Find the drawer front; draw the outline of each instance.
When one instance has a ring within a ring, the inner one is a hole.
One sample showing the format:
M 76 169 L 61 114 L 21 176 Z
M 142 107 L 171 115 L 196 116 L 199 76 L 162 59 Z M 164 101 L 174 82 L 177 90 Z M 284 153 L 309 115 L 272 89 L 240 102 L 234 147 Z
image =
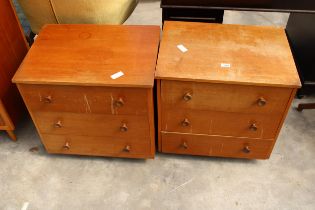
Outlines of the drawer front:
M 135 138 L 130 139 L 126 138 L 100 137 L 74 136 L 54 135 L 46 135 L 46 134 L 41 136 L 46 149 L 49 153 L 66 154 L 86 155 L 99 156 L 127 157 L 130 158 L 153 158 L 155 154 L 151 154 L 150 145 L 150 141 L 140 141 Z
M 255 114 L 219 112 L 195 110 L 180 110 L 170 109 L 164 111 L 162 115 L 162 130 L 170 132 L 175 132 L 196 134 L 219 135 L 225 136 L 244 137 L 252 138 L 271 139 L 275 138 L 282 118 L 281 114 L 268 115 L 264 114 Z
M 207 110 L 216 111 L 251 113 L 282 113 L 284 112 L 290 97 L 292 90 L 287 88 L 265 87 L 238 85 L 212 84 L 206 83 L 183 82 L 175 81 L 169 81 L 161 80 L 161 92 L 162 106 L 167 108 Z
M 169 153 L 181 154 L 194 155 L 211 156 L 226 157 L 241 158 L 256 159 L 265 159 L 269 158 L 271 150 L 273 146 L 273 141 L 264 140 L 260 140 L 240 138 L 222 137 L 216 136 L 194 135 L 176 134 L 166 133 L 162 133 L 162 152 Z
M 147 114 L 147 89 L 137 88 L 122 88 L 100 87 L 61 86 L 45 85 L 30 85 L 20 84 L 18 87 L 28 107 L 32 111 L 63 112 L 86 113 L 109 114 L 122 114 L 143 115 Z
M 126 137 L 137 137 L 141 141 L 148 141 L 149 137 L 149 124 L 148 120 L 146 116 L 118 115 L 85 114 L 72 113 L 50 112 L 34 112 L 33 116 L 37 126 L 40 132 L 44 134 L 72 135 L 87 136 L 103 136 Z

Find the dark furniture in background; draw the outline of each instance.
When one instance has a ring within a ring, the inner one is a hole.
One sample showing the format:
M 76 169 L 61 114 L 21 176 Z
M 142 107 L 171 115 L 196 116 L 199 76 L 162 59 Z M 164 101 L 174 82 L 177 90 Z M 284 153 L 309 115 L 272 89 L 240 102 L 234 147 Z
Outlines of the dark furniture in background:
M 311 93 L 315 93 L 315 14 L 304 14 L 292 13 L 288 21 L 287 28 L 286 26 L 287 35 L 290 41 L 292 50 L 295 58 L 296 64 L 299 70 L 300 78 L 304 87 L 298 92 L 298 96 L 300 96 Z
M 315 25 L 315 1 L 309 0 L 237 0 L 162 0 L 161 5 L 163 13 L 163 20 L 210 22 L 222 23 L 223 21 L 224 10 L 264 11 L 271 12 L 286 12 L 291 13 L 289 19 L 288 24 L 286 29 L 288 38 L 290 42 L 292 51 L 298 68 L 303 87 L 298 92 L 298 96 L 302 97 L 304 94 L 315 93 Z
M 302 111 L 305 109 L 315 109 L 315 103 L 302 103 L 298 105 L 297 110 L 301 112 Z

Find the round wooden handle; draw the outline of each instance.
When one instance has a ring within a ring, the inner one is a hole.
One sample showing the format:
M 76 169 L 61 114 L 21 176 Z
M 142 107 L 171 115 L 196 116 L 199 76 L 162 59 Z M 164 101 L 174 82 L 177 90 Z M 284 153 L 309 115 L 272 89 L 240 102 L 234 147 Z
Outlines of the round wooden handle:
M 182 148 L 187 149 L 188 149 L 188 146 L 186 142 L 183 142 L 181 145 Z
M 122 98 L 118 98 L 120 99 L 114 101 L 114 106 L 118 108 L 124 106 L 124 102 Z
M 257 131 L 258 129 L 256 124 L 254 123 L 250 125 L 249 129 L 252 131 Z
M 192 94 L 190 93 L 185 93 L 183 97 L 184 100 L 186 101 L 190 101 L 192 98 Z
M 181 123 L 183 127 L 191 126 L 190 125 L 190 121 L 186 118 L 181 122 L 183 123 Z
M 122 150 L 125 152 L 130 152 L 131 150 L 131 146 L 130 145 L 126 145 L 124 149 Z
M 52 103 L 52 97 L 51 96 L 48 96 L 44 97 L 44 101 L 43 99 L 44 103 Z
M 267 102 L 266 99 L 265 99 L 262 97 L 260 97 L 257 101 L 258 106 L 265 106 Z
M 66 142 L 63 147 L 64 150 L 69 150 L 70 149 L 70 145 L 69 142 Z
M 245 147 L 244 145 L 243 152 L 246 153 L 250 153 L 251 151 L 250 146 L 246 145 Z
M 59 121 L 57 121 L 54 125 L 55 128 L 61 128 L 62 127 L 62 123 L 59 119 Z
M 127 127 L 126 123 L 123 123 L 120 128 L 120 131 L 123 132 L 127 132 L 128 131 L 128 127 Z

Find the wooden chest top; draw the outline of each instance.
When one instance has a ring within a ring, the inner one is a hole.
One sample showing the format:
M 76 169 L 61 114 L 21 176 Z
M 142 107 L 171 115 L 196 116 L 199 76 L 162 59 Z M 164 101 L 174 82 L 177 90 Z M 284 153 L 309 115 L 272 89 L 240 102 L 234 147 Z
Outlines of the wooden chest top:
M 90 85 L 95 86 L 145 87 L 152 87 L 154 83 L 154 75 L 160 35 L 160 28 L 157 26 L 121 26 L 99 25 L 46 25 L 41 31 L 12 81 L 17 83 L 40 84 Z M 111 75 L 121 71 L 125 74 L 117 79 L 112 79 Z
M 221 83 L 238 84 L 252 84 L 266 86 L 293 87 L 298 87 L 301 85 L 287 38 L 284 29 L 280 28 L 261 26 L 251 26 L 229 25 L 202 23 L 179 22 L 165 21 L 163 29 L 163 35 L 159 52 L 157 66 L 156 77 L 160 79 L 200 81 Z M 178 45 L 183 45 L 188 51 L 184 52 L 177 48 Z

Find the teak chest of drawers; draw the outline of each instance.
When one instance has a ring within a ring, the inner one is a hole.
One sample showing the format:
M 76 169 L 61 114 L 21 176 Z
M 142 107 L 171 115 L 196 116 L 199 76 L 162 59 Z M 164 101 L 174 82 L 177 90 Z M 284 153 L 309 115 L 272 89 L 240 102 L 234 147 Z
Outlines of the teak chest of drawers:
M 269 158 L 297 88 L 300 87 L 300 82 L 284 29 L 279 28 L 250 26 L 228 25 L 182 22 L 165 22 L 156 71 L 158 107 L 158 141 L 159 151 L 167 153 L 258 159 L 265 159 Z M 188 51 L 181 51 L 176 47 L 183 44 Z
M 90 25 L 48 25 L 42 30 L 13 79 L 17 84 L 46 149 L 50 153 L 123 157 L 136 158 L 153 158 L 155 153 L 153 95 L 154 74 L 160 34 L 160 28 L 156 26 L 112 26 Z M 122 72 L 119 77 L 118 72 Z

